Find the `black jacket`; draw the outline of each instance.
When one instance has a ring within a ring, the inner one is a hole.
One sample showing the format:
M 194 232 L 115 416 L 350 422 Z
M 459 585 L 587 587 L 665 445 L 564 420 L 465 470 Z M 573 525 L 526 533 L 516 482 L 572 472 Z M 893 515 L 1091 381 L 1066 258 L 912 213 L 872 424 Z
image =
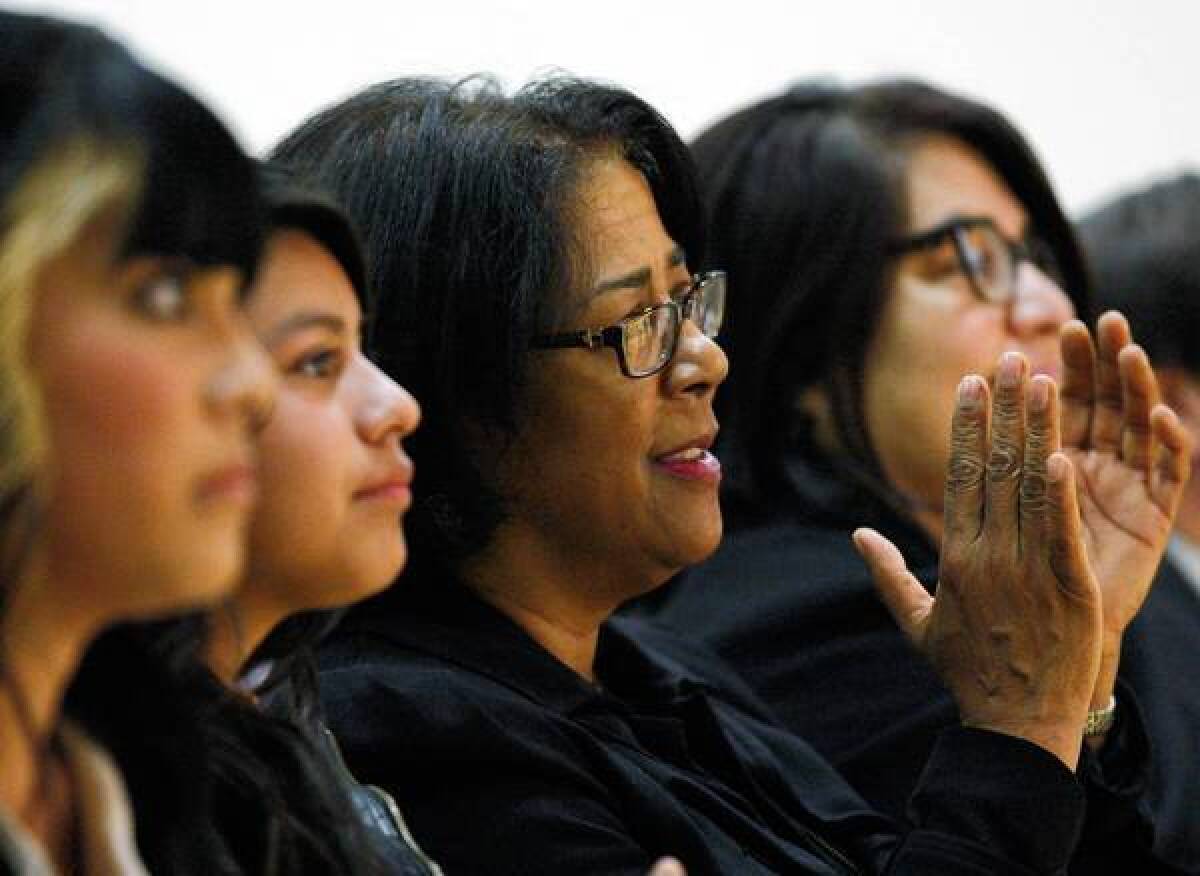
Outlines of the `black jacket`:
M 788 474 L 798 480 L 794 502 L 783 501 L 754 524 L 728 534 L 714 558 L 680 578 L 650 610 L 659 620 L 706 642 L 739 671 L 788 726 L 826 756 L 862 795 L 883 811 L 903 818 L 907 800 L 940 733 L 958 724 L 957 710 L 949 692 L 892 621 L 849 537 L 855 525 L 871 524 L 898 545 L 914 573 L 932 590 L 937 578 L 937 553 L 926 537 L 896 513 L 860 492 L 847 503 L 844 489 L 824 483 L 825 477 L 795 461 Z M 1148 820 L 1137 810 L 1148 799 L 1160 799 L 1158 856 L 1195 870 L 1200 862 L 1200 748 L 1198 738 L 1200 615 L 1159 624 L 1151 620 L 1180 584 L 1178 577 L 1165 568 L 1142 618 L 1128 631 L 1122 660 L 1119 719 L 1100 757 L 1084 756 L 1081 765 L 1090 804 L 1085 834 L 1072 869 L 1079 872 L 1163 869 L 1148 849 L 1152 841 Z M 1172 790 L 1147 797 L 1144 786 L 1149 756 L 1138 705 L 1130 687 L 1144 706 L 1161 768 L 1154 774 Z M 838 497 L 825 507 L 812 496 Z
M 453 582 L 420 587 L 406 581 L 384 599 L 359 609 L 321 650 L 320 677 L 326 715 L 354 774 L 393 793 L 425 849 L 452 874 L 645 874 L 654 859 L 669 853 L 682 859 L 690 875 L 778 873 L 1050 873 L 1065 867 L 1082 820 L 1083 794 L 1076 780 L 1053 755 L 1016 738 L 956 727 L 941 735 L 912 803 L 919 827 L 906 833 L 872 809 L 803 741 L 782 729 L 745 685 L 706 649 L 640 620 L 613 620 L 601 630 L 594 687 L 550 655 L 507 618 Z

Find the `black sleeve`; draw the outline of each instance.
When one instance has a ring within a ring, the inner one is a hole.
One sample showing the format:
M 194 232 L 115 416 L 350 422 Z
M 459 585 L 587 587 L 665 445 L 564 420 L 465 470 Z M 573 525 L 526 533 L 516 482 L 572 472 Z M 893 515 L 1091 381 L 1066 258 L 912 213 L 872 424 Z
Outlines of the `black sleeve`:
M 1088 811 L 1079 848 L 1070 865 L 1070 873 L 1086 876 L 1099 872 L 1156 873 L 1183 873 L 1154 853 L 1155 828 L 1145 799 L 1151 752 L 1143 717 L 1135 695 L 1127 683 L 1118 677 L 1116 695 L 1118 706 L 1115 720 L 1098 752 L 1084 746 L 1079 772 L 1087 794 Z
M 982 730 L 962 727 L 942 732 L 910 803 L 910 816 L 917 826 L 893 862 L 891 873 L 936 872 L 932 869 L 923 869 L 908 857 L 923 850 L 930 838 L 937 844 L 945 837 L 957 837 L 1008 862 L 1009 872 L 1056 873 L 1064 870 L 1076 846 L 1084 815 L 1084 792 L 1073 774 L 1056 756 L 1021 738 Z

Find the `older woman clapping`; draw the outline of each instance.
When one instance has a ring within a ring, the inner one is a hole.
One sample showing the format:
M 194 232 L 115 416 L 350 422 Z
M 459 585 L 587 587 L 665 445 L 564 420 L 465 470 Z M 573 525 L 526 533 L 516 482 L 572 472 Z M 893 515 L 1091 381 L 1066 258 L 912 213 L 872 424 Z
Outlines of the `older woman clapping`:
M 960 699 L 965 725 L 945 732 L 913 801 L 919 826 L 907 833 L 874 811 L 805 743 L 779 727 L 739 679 L 699 645 L 638 621 L 610 620 L 619 606 L 711 553 L 721 536 L 713 395 L 726 376 L 726 357 L 714 342 L 725 304 L 725 276 L 687 270 L 704 257 L 704 232 L 689 160 L 675 133 L 652 109 L 625 91 L 585 82 L 552 79 L 506 98 L 487 86 L 411 81 L 380 85 L 316 116 L 285 142 L 278 153 L 335 190 L 364 230 L 376 300 L 372 328 L 383 366 L 417 395 L 427 419 L 410 446 L 419 471 L 410 530 L 410 578 L 354 613 L 323 657 L 321 680 L 330 720 L 355 773 L 394 792 L 423 844 L 453 873 L 643 873 L 657 854 L 676 854 L 691 873 L 1052 871 L 1065 864 L 1081 817 L 1082 794 L 1071 773 L 1100 659 L 1100 598 L 1083 549 L 1069 461 L 1058 451 L 1056 387 L 1014 355 L 1003 362 L 988 446 L 989 390 L 979 377 L 963 381 L 955 416 L 956 473 L 985 470 L 990 456 L 1009 459 L 1011 479 L 954 478 L 948 510 L 955 558 L 936 603 L 920 596 L 878 535 L 859 534 L 885 592 Z

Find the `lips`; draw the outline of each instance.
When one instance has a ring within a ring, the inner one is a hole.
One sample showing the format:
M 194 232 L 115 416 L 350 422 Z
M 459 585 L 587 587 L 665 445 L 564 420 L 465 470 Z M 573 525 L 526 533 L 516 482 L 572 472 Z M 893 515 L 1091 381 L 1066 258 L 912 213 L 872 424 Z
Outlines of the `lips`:
M 684 446 L 655 457 L 655 464 L 670 475 L 685 480 L 713 484 L 719 483 L 721 476 L 721 465 L 716 456 L 709 451 L 714 435 L 709 434 L 692 441 Z
M 402 464 L 369 479 L 367 485 L 355 491 L 353 497 L 356 501 L 376 502 L 395 505 L 405 508 L 411 503 L 411 487 L 413 472 L 412 463 L 405 458 Z

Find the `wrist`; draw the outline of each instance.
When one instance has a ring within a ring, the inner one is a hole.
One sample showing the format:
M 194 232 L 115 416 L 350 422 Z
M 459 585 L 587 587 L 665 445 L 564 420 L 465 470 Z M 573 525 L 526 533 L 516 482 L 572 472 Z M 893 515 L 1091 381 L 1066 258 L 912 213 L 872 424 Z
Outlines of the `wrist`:
M 1077 769 L 1083 740 L 1080 730 L 1084 722 L 1073 719 L 1050 721 L 993 721 L 981 722 L 963 721 L 964 726 L 1021 738 L 1056 756 L 1072 773 Z
M 1099 669 L 1088 704 L 1089 711 L 1101 710 L 1106 708 L 1114 694 L 1120 659 L 1122 638 L 1119 633 L 1114 635 L 1105 635 L 1102 647 Z

